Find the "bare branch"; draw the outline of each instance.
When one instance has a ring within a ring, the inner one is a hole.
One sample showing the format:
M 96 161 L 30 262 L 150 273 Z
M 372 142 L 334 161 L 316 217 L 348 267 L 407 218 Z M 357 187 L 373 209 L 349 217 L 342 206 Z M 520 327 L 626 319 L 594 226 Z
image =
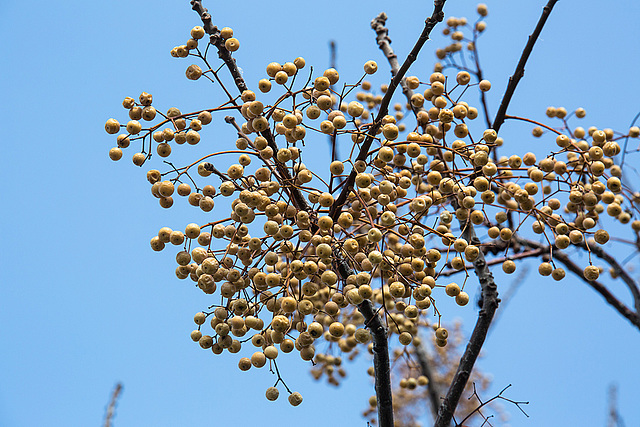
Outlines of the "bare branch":
M 422 374 L 428 379 L 427 390 L 429 397 L 433 418 L 436 419 L 442 396 L 440 389 L 440 386 L 437 382 L 432 372 L 428 355 L 422 341 L 418 344 L 414 344 L 415 354 L 418 360 Z
M 112 394 L 106 413 L 105 418 L 104 427 L 112 427 L 112 420 L 115 413 L 115 409 L 119 395 L 121 394 L 123 387 L 121 383 L 117 383 L 115 388 Z
M 636 282 L 622 266 L 617 262 L 615 258 L 606 252 L 601 246 L 594 242 L 593 242 L 588 245 L 588 249 L 597 256 L 607 262 L 612 267 L 614 271 L 625 283 L 633 296 L 636 313 L 640 314 L 640 291 Z M 587 245 L 583 243 L 581 246 L 587 250 Z
M 527 61 L 540 34 L 545 24 L 547 19 L 558 0 L 550 0 L 544 8 L 541 16 L 534 31 L 529 37 L 528 41 L 523 51 L 514 73 L 510 78 L 498 111 L 494 120 L 492 127 L 497 133 L 504 122 L 507 108 L 518 84 L 520 80 L 524 75 L 525 67 Z
M 623 316 L 628 319 L 631 323 L 640 329 L 640 315 L 634 312 L 618 299 L 601 283 L 597 281 L 589 281 L 584 278 L 582 269 L 572 261 L 566 253 L 554 247 L 553 248 L 553 258 L 563 264 L 567 269 L 575 274 L 602 296 L 607 302 Z M 518 239 L 521 243 L 533 248 L 544 248 L 548 251 L 549 247 L 541 244 L 534 241 L 518 237 Z

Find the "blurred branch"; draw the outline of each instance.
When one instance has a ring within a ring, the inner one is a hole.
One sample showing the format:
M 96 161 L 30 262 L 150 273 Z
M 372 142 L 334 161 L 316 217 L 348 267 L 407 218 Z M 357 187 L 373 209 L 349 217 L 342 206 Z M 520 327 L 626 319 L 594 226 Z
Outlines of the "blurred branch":
M 500 310 L 498 310 L 494 319 L 494 324 L 496 323 L 501 315 L 505 310 L 508 304 L 511 300 L 517 291 L 520 286 L 522 285 L 529 274 L 529 266 L 525 265 L 518 276 L 514 278 L 511 285 L 507 291 L 506 291 L 501 299 L 501 303 Z
M 617 387 L 615 384 L 611 384 L 609 388 L 608 394 L 609 402 L 609 415 L 608 420 L 607 427 L 624 427 L 624 422 L 620 416 L 617 405 Z
M 428 379 L 427 389 L 433 417 L 436 420 L 442 396 L 439 385 L 434 376 L 426 349 L 422 341 L 417 345 L 414 340 L 414 346 L 415 354 L 418 360 L 422 374 Z
M 633 297 L 636 313 L 640 313 L 640 291 L 636 282 L 622 266 L 618 263 L 614 257 L 609 254 L 600 246 L 596 243 L 589 243 L 587 248 L 587 244 L 584 243 L 580 246 L 585 249 L 589 250 L 597 256 L 607 262 L 618 276 L 623 280 L 629 289 Z
M 112 427 L 112 420 L 114 416 L 115 412 L 115 408 L 120 394 L 121 394 L 123 388 L 122 383 L 117 383 L 115 388 L 113 392 L 109 403 L 107 409 L 105 417 L 104 427 Z

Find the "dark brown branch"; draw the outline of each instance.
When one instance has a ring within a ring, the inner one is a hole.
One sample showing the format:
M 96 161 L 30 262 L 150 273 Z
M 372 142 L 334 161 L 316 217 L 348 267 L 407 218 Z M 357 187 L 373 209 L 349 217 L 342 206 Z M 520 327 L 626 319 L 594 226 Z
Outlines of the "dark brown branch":
M 589 281 L 584 278 L 583 271 L 579 266 L 575 264 L 565 252 L 553 247 L 553 259 L 563 264 L 567 269 L 575 274 L 602 296 L 610 305 L 624 317 L 628 319 L 635 326 L 640 329 L 640 315 L 634 312 L 612 294 L 605 285 L 597 281 Z M 543 248 L 549 251 L 549 247 L 528 239 L 518 238 L 521 243 L 532 248 Z
M 192 9 L 198 13 L 201 18 L 205 32 L 209 35 L 211 44 L 215 45 L 218 50 L 218 55 L 224 62 L 234 79 L 235 84 L 241 93 L 248 89 L 247 88 L 246 84 L 231 54 L 225 46 L 225 41 L 220 35 L 220 30 L 212 23 L 211 16 L 206 8 L 204 8 L 200 0 L 191 0 Z
M 394 427 L 393 416 L 392 393 L 390 377 L 390 368 L 388 342 L 387 329 L 384 325 L 380 317 L 369 300 L 365 300 L 357 306 L 359 310 L 364 317 L 366 327 L 371 331 L 373 342 L 373 348 L 375 379 L 375 386 L 377 401 L 378 423 L 379 427 Z M 347 264 L 338 249 L 334 251 L 337 261 L 338 271 L 343 279 L 355 273 L 353 269 Z
M 356 160 L 366 160 L 369 150 L 377 132 L 381 127 L 383 117 L 387 115 L 390 102 L 395 91 L 411 65 L 416 61 L 418 53 L 429 38 L 429 36 L 436 24 L 444 19 L 443 7 L 446 0 L 435 0 L 433 13 L 425 22 L 425 26 L 421 34 L 413 48 L 396 74 L 391 81 L 379 108 L 379 112 L 376 118 L 370 127 L 364 142 L 362 144 Z M 330 215 L 333 220 L 336 221 L 346 200 L 353 187 L 357 173 L 354 167 L 347 179 L 341 192 L 330 210 Z
M 523 51 L 514 73 L 510 78 L 498 111 L 494 120 L 492 127 L 497 133 L 504 122 L 507 108 L 519 82 L 524 75 L 525 67 L 527 61 L 540 34 L 545 24 L 547 19 L 558 0 L 549 0 L 545 7 L 533 33 L 529 36 L 528 41 Z
M 218 50 L 218 54 L 228 68 L 230 73 L 234 79 L 235 84 L 240 93 L 248 89 L 238 67 L 230 52 L 226 49 L 224 40 L 220 36 L 220 30 L 211 22 L 211 16 L 200 0 L 191 0 L 192 9 L 198 13 L 203 23 L 203 27 L 205 31 L 210 37 L 210 41 Z M 275 159 L 276 167 L 283 180 L 283 186 L 288 193 L 292 202 L 296 208 L 310 212 L 312 211 L 301 192 L 292 187 L 293 179 L 286 166 Z M 269 147 L 273 150 L 274 154 L 278 152 L 278 148 L 271 131 L 268 129 L 260 133 L 267 140 Z
M 400 67 L 397 56 L 390 45 L 391 44 L 391 40 L 388 35 L 388 30 L 385 26 L 387 18 L 386 13 L 382 12 L 376 18 L 371 21 L 371 27 L 376 33 L 376 40 L 379 47 L 387 59 L 391 68 L 391 72 L 392 78 L 398 74 Z M 414 107 L 411 102 L 411 99 L 414 94 L 413 90 L 406 85 L 406 79 L 402 78 L 400 82 L 403 93 L 416 116 L 419 111 L 426 111 L 421 107 Z
M 112 420 L 115 413 L 115 409 L 119 395 L 121 394 L 123 387 L 121 383 L 117 383 L 117 384 L 113 392 L 109 403 L 107 409 L 105 417 L 104 427 L 112 427 Z
M 623 280 L 629 289 L 633 297 L 636 313 L 640 314 L 640 291 L 636 282 L 622 266 L 618 263 L 614 257 L 609 254 L 600 246 L 597 243 L 593 242 L 589 244 L 588 249 L 598 257 L 607 262 L 618 276 Z M 586 244 L 580 245 L 587 250 Z
M 366 300 L 357 307 L 363 315 L 367 326 L 372 333 L 373 341 L 374 363 L 377 401 L 378 405 L 378 426 L 383 427 L 393 427 L 393 415 L 387 332 L 380 318 L 374 310 L 370 301 Z M 220 58 L 224 61 L 233 77 L 238 90 L 242 93 L 247 87 L 233 59 L 219 36 L 219 30 L 211 22 L 211 16 L 198 0 L 192 0 L 193 9 L 199 14 L 203 22 L 205 30 L 211 37 L 211 41 L 218 49 Z M 297 209 L 306 211 L 315 216 L 314 212 L 308 204 L 299 189 L 293 186 L 293 180 L 286 166 L 276 160 L 276 167 L 281 177 L 283 186 L 288 191 L 291 201 Z M 348 265 L 340 253 L 336 253 L 336 261 L 341 277 L 345 279 L 354 272 Z M 275 153 L 279 150 L 269 129 L 260 134 L 267 139 L 269 145 Z M 311 225 L 314 232 L 317 228 L 317 223 Z
M 450 423 L 459 401 L 487 335 L 491 323 L 500 301 L 498 297 L 497 286 L 484 258 L 484 254 L 480 251 L 478 258 L 474 262 L 474 269 L 480 283 L 482 292 L 482 307 L 479 312 L 477 321 L 448 392 L 439 409 L 434 427 L 447 427 Z M 470 244 L 479 245 L 480 241 L 476 235 L 473 225 L 469 222 L 464 229 L 463 235 Z

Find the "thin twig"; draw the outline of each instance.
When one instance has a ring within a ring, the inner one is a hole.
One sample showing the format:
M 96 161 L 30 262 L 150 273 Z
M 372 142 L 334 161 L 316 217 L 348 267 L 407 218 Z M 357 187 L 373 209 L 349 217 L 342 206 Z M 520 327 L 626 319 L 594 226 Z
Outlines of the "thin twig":
M 609 254 L 600 246 L 594 242 L 588 244 L 588 249 L 586 244 L 584 243 L 580 246 L 589 250 L 597 256 L 607 262 L 618 276 L 623 280 L 629 289 L 633 297 L 636 313 L 640 314 L 640 290 L 635 280 L 630 276 L 628 271 L 623 268 L 616 260 L 614 257 Z
M 113 392 L 106 411 L 105 418 L 104 427 L 111 427 L 113 418 L 115 413 L 115 409 L 119 395 L 121 394 L 123 387 L 121 383 L 117 383 L 115 388 Z

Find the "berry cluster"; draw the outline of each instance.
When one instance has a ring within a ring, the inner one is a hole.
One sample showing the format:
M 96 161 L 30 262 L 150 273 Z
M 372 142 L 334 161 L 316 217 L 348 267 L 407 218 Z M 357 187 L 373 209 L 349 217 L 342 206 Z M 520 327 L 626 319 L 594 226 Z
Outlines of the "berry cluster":
M 474 55 L 477 38 L 485 29 L 486 6 L 479 5 L 479 20 L 471 26 L 465 18 L 449 18 L 444 32 L 453 42 L 435 53 L 439 61 L 430 76 L 407 76 L 402 83 L 410 93 L 406 103 L 395 103 L 392 114 L 385 110 L 386 84 L 377 89 L 366 78 L 379 70 L 375 61 L 365 62 L 360 80 L 340 86 L 340 74 L 331 67 L 318 76 L 304 75 L 305 61 L 301 56 L 288 63 L 269 62 L 255 92 L 245 88 L 236 97 L 224 86 L 199 45 L 206 33 L 223 58 L 240 48 L 231 28 L 207 32 L 199 26 L 192 29 L 188 42 L 170 50 L 176 58 L 198 57 L 204 65 L 188 65 L 185 76 L 192 81 L 204 78 L 222 86 L 230 99 L 215 108 L 185 114 L 173 106 L 164 113 L 152 106 L 152 96 L 147 93 L 122 101 L 130 119 L 125 125 L 112 118 L 105 123 L 107 134 L 119 134 L 108 156 L 117 161 L 135 140 L 142 144 L 131 160 L 139 167 L 149 162 L 153 150 L 163 159 L 170 157 L 173 145 L 201 143 L 200 129 L 212 122 L 214 114 L 229 113 L 224 120 L 238 131 L 234 149 L 214 152 L 183 167 L 173 167 L 165 172 L 150 168 L 146 176 L 162 208 L 172 207 L 176 193 L 191 205 L 214 215 L 207 224 L 190 224 L 178 231 L 164 226 L 150 241 L 153 250 L 162 251 L 168 243 L 177 247 L 175 276 L 192 281 L 210 298 L 211 307 L 195 315 L 191 339 L 214 353 L 251 351 L 237 362 L 241 371 L 270 366 L 279 380 L 265 392 L 268 400 L 277 400 L 279 382 L 288 390 L 290 404 L 301 404 L 301 394 L 290 392 L 277 370 L 280 353 L 295 353 L 314 364 L 312 373 L 336 385 L 345 374 L 340 353 L 352 358 L 363 349 L 372 352 L 370 327 L 359 308 L 367 300 L 378 310 L 398 346 L 397 359 L 411 354 L 409 344 L 420 345 L 420 330 L 429 330 L 437 347 L 446 347 L 449 338 L 437 302 L 447 297 L 464 307 L 471 301 L 465 287 L 475 262 L 487 256 L 487 265 L 499 264 L 507 275 L 515 272 L 518 259 L 542 257 L 539 274 L 559 280 L 566 276 L 563 268 L 556 265 L 555 252 L 572 246 L 589 250 L 608 241 L 604 214 L 622 224 L 629 224 L 636 235 L 640 229 L 637 204 L 640 196 L 622 182 L 622 167 L 616 163 L 621 139 L 640 136 L 637 126 L 619 134 L 609 129 L 569 127 L 569 118 L 585 118 L 585 111 L 548 107 L 547 116 L 560 124 L 556 127 L 516 117 L 534 123 L 533 136 L 545 138 L 552 133 L 557 148 L 539 159 L 533 152 L 498 157 L 497 151 L 510 145 L 493 129 L 471 124 L 486 111 L 463 100 L 476 89 L 482 94 L 492 88 L 479 69 L 462 69 L 456 58 L 464 54 L 463 41 Z M 334 141 L 348 139 L 353 149 L 346 158 L 331 162 L 326 170 L 312 171 L 303 163 L 305 141 L 320 134 Z M 427 379 L 413 372 L 399 383 L 409 390 L 428 385 Z M 583 272 L 585 280 L 596 281 L 602 270 L 589 258 Z M 535 247 L 526 241 L 527 227 L 549 243 Z M 237 155 L 237 163 L 223 166 L 222 155 Z M 459 273 L 460 281 L 447 279 Z

